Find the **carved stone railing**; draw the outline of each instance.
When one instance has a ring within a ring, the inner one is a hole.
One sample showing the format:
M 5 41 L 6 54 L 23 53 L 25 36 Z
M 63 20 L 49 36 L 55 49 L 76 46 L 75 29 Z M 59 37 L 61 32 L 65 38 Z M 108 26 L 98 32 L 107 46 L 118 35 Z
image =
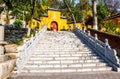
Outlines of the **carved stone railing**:
M 16 61 L 16 66 L 14 72 L 16 73 L 20 73 L 21 71 L 24 67 L 26 63 L 27 63 L 33 52 L 33 50 L 36 46 L 36 45 L 43 36 L 46 31 L 46 26 L 44 26 L 40 31 L 36 33 L 34 37 L 32 36 L 30 39 L 30 40 L 24 42 L 23 46 L 21 48 L 18 53 L 18 57 Z
M 114 70 L 119 71 L 120 71 L 120 67 L 119 60 L 116 53 L 116 50 L 112 49 L 109 44 L 107 39 L 105 39 L 105 43 L 99 40 L 98 41 L 97 35 L 96 33 L 94 38 L 90 33 L 90 31 L 86 32 L 82 30 L 80 30 L 76 27 L 75 26 L 73 31 L 78 37 L 79 38 L 86 44 L 94 51 L 100 56 L 103 58 L 101 59 L 104 59 Z

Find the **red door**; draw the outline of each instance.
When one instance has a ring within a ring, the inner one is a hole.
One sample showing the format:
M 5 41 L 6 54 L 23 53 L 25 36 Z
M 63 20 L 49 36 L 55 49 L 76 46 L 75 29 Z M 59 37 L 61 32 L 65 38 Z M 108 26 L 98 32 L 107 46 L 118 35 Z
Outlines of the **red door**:
M 56 22 L 52 22 L 51 25 L 51 30 L 53 31 L 57 31 L 58 30 L 58 26 Z

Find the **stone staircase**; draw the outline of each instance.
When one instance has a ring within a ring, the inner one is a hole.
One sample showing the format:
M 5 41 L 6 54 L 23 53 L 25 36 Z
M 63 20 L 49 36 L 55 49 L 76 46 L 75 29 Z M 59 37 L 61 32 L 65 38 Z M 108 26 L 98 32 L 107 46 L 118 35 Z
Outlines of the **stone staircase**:
M 40 41 L 33 51 L 34 52 L 27 64 L 26 64 L 24 68 L 24 69 L 20 72 L 24 74 L 39 73 L 58 73 L 75 72 L 83 72 L 100 71 L 111 71 L 112 68 L 108 66 L 108 64 L 104 62 L 101 58 L 90 49 L 77 38 L 77 36 L 73 35 L 75 34 L 70 32 L 64 31 L 57 31 L 59 32 L 53 31 L 47 31 L 44 37 L 43 37 L 42 41 Z

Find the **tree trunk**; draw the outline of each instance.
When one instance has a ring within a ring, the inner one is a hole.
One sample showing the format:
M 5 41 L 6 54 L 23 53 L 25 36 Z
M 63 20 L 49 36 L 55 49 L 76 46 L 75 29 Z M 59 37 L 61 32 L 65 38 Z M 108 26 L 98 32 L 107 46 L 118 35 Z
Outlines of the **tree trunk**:
M 98 29 L 97 22 L 97 11 L 96 4 L 96 0 L 92 0 L 92 4 L 93 16 L 93 29 L 97 29 L 96 30 Z
M 28 25 L 30 26 L 27 26 L 27 30 L 28 28 L 27 33 L 27 37 L 30 37 L 31 29 L 32 22 L 32 18 L 31 18 Z
M 6 10 L 6 24 L 10 24 L 10 21 L 9 10 Z
M 28 26 L 27 37 L 30 37 L 31 28 L 29 27 Z
M 31 22 L 32 24 L 32 20 L 35 10 L 34 12 L 36 3 L 34 2 L 37 0 L 31 0 L 31 7 L 32 5 L 31 13 L 30 26 L 28 28 L 27 37 L 31 36 L 30 35 L 31 29 L 31 24 L 32 26 Z

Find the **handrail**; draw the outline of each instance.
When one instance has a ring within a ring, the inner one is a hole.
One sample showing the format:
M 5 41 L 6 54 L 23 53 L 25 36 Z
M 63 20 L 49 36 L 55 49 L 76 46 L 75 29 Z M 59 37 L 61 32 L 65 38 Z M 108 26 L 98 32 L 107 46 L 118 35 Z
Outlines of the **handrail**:
M 100 56 L 107 62 L 108 62 L 108 64 L 112 67 L 114 68 L 112 69 L 119 71 L 120 66 L 118 56 L 117 58 L 116 50 L 112 49 L 108 43 L 108 41 L 109 40 L 105 39 L 105 43 L 99 40 L 98 41 L 97 35 L 96 33 L 94 38 L 90 33 L 90 31 L 86 32 L 82 30 L 80 30 L 76 27 L 75 26 L 73 32 L 86 44 L 92 49 Z
M 26 63 L 27 63 L 33 52 L 33 48 L 34 49 L 36 45 L 43 36 L 46 31 L 46 24 L 40 31 L 36 33 L 34 37 L 33 36 L 29 39 L 31 40 L 26 41 L 18 52 L 18 56 L 16 61 L 16 65 L 15 70 L 14 68 L 15 73 L 20 73 L 21 71 L 24 67 Z

